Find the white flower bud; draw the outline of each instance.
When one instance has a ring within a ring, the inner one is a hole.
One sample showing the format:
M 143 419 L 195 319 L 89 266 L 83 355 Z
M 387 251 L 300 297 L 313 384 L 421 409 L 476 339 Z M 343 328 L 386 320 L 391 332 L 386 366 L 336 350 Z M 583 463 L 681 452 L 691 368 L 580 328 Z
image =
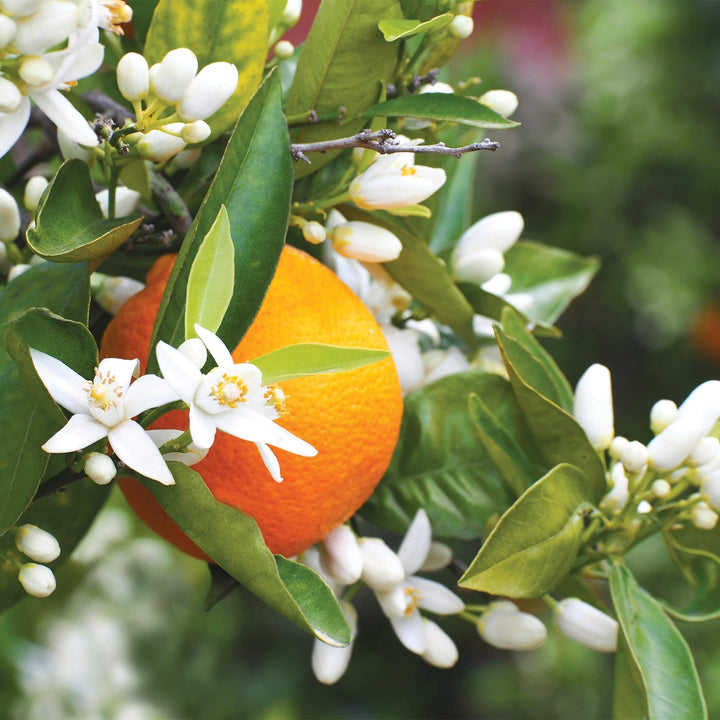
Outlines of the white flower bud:
M 286 40 L 281 40 L 275 44 L 274 49 L 274 54 L 277 59 L 281 61 L 291 58 L 293 54 L 295 49 L 294 45 L 290 42 Z
M 393 325 L 384 325 L 382 328 L 383 334 L 391 352 L 399 380 L 404 394 L 408 393 L 422 385 L 425 377 L 425 370 L 421 352 L 416 332 L 410 329 L 404 329 L 398 328 Z
M 689 459 L 690 463 L 696 466 L 704 466 L 716 460 L 720 460 L 720 441 L 717 437 L 711 436 L 702 437 L 690 454 Z
M 136 145 L 138 151 L 148 159 L 153 161 L 160 162 L 169 159 L 185 148 L 186 144 L 182 138 L 172 133 L 177 132 L 181 132 L 184 125 L 183 123 L 171 123 L 162 130 L 152 130 L 144 134 L 142 138 Z
M 23 96 L 15 84 L 3 77 L 0 77 L 0 112 L 11 114 L 18 110 L 21 104 Z
M 99 485 L 105 485 L 112 481 L 117 472 L 114 462 L 110 457 L 102 453 L 93 452 L 88 455 L 84 465 L 84 472 L 93 482 Z
M 703 497 L 713 510 L 720 510 L 720 470 L 716 470 L 709 474 L 704 480 L 701 488 Z
M 149 92 L 150 82 L 149 70 L 147 62 L 144 56 L 137 53 L 132 52 L 124 55 L 117 64 L 117 80 L 118 88 L 123 97 L 129 101 L 134 102 L 145 98 Z
M 204 142 L 210 136 L 212 131 L 210 126 L 204 120 L 197 120 L 185 125 L 181 133 L 181 137 L 186 143 L 193 144 Z
M 297 23 L 301 15 L 302 9 L 302 0 L 287 0 L 283 13 L 281 23 L 287 27 L 292 27 Z
M 37 11 L 46 0 L 3 0 L 2 5 L 4 12 L 9 13 L 17 17 L 25 17 L 32 14 Z
M 428 555 L 420 569 L 422 572 L 430 572 L 443 569 L 449 565 L 453 558 L 453 552 L 451 548 L 444 543 L 437 541 L 432 541 Z
M 682 418 L 691 417 L 699 421 L 703 429 L 702 435 L 707 435 L 720 418 L 720 380 L 711 380 L 701 384 L 692 391 L 678 409 L 678 419 Z
M 652 510 L 652 505 L 646 500 L 641 500 L 637 506 L 636 511 L 638 515 L 645 515 L 649 514 Z
M 15 536 L 15 544 L 18 550 L 35 562 L 44 563 L 52 562 L 58 558 L 61 552 L 60 546 L 56 538 L 50 533 L 32 524 L 24 524 L 17 529 Z
M 333 228 L 332 234 L 332 244 L 335 251 L 344 256 L 364 262 L 387 262 L 397 259 L 402 250 L 402 243 L 393 233 L 377 225 L 360 221 L 351 221 Z
M 458 39 L 466 39 L 472 34 L 474 27 L 473 18 L 465 15 L 456 15 L 448 26 L 449 33 L 454 37 Z
M 485 216 L 468 228 L 462 235 L 453 253 L 453 264 L 464 254 L 471 254 L 480 250 L 496 250 L 505 254 L 517 241 L 524 230 L 524 220 L 521 214 L 515 211 L 502 211 Z
M 10 242 L 17 238 L 19 234 L 21 225 L 20 212 L 17 203 L 11 194 L 3 188 L 0 188 L 0 241 L 5 242 Z
M 653 482 L 651 486 L 651 490 L 655 497 L 660 498 L 666 497 L 670 493 L 672 488 L 670 484 L 667 480 L 663 479 L 658 479 Z
M 480 635 L 488 644 L 501 649 L 521 651 L 535 649 L 544 643 L 547 633 L 545 625 L 534 615 L 520 611 L 515 604 L 507 601 L 501 601 L 490 605 L 488 611 L 477 621 L 477 629 Z
M 630 441 L 626 437 L 622 436 L 615 436 L 613 439 L 609 448 L 609 452 L 610 456 L 614 458 L 619 459 L 622 452 L 627 446 Z
M 128 216 L 135 212 L 141 199 L 141 193 L 124 186 L 118 186 L 115 190 L 115 217 L 121 217 Z M 109 190 L 107 189 L 98 192 L 95 196 L 104 217 L 108 218 L 109 206 Z
M 196 337 L 184 341 L 178 348 L 179 351 L 193 363 L 196 367 L 201 368 L 204 366 L 207 360 L 207 350 L 201 339 Z
M 40 175 L 35 175 L 29 178 L 25 186 L 23 203 L 27 209 L 32 212 L 36 210 L 43 193 L 49 184 L 47 179 Z
M 708 530 L 714 529 L 717 524 L 719 515 L 707 505 L 707 503 L 700 501 L 692 507 L 691 514 L 691 521 L 693 525 L 699 529 Z
M 509 118 L 517 109 L 519 102 L 516 94 L 510 91 L 501 89 L 496 89 L 485 92 L 479 99 L 479 102 L 506 118 Z
M 459 654 L 456 646 L 452 639 L 434 622 L 424 617 L 423 616 L 422 620 L 426 641 L 426 649 L 420 656 L 429 664 L 441 668 L 449 668 L 454 666 L 458 660 Z
M 573 415 L 586 434 L 592 446 L 599 451 L 607 449 L 611 444 L 614 433 L 614 423 L 611 380 L 610 372 L 607 367 L 600 364 L 593 364 L 585 372 L 578 382 L 575 390 Z
M 503 270 L 505 265 L 505 260 L 502 252 L 492 249 L 486 249 L 468 253 L 458 253 L 453 259 L 453 278 L 458 281 L 474 283 L 480 285 L 486 282 Z
M 345 525 L 339 525 L 324 538 L 321 547 L 321 563 L 324 570 L 332 579 L 343 585 L 352 585 L 360 579 L 363 567 L 363 560 L 357 538 L 349 526 Z
M 704 425 L 695 417 L 686 416 L 682 418 L 678 416 L 675 420 L 651 440 L 647 447 L 649 464 L 655 469 L 662 471 L 672 470 L 680 465 L 689 455 L 706 432 Z
M 0 49 L 2 49 L 9 45 L 15 35 L 17 27 L 15 22 L 8 16 L 4 14 L 0 14 Z
M 175 103 L 183 97 L 193 81 L 197 76 L 198 61 L 194 53 L 189 48 L 178 48 L 168 52 L 150 75 L 150 82 L 154 93 L 161 99 L 169 103 Z
M 174 161 L 179 168 L 184 169 L 190 168 L 198 161 L 202 154 L 202 148 L 188 148 L 181 151 L 175 156 Z
M 56 588 L 56 582 L 55 577 L 51 569 L 44 565 L 32 563 L 28 563 L 23 565 L 20 570 L 18 578 L 25 591 L 29 594 L 41 598 L 49 596 Z
M 185 121 L 203 120 L 214 114 L 234 93 L 238 83 L 238 71 L 235 65 L 225 62 L 215 62 L 204 67 L 192 81 L 177 106 L 178 115 Z
M 317 680 L 326 685 L 334 684 L 341 678 L 347 669 L 352 655 L 352 649 L 357 632 L 357 614 L 353 606 L 346 602 L 340 603 L 351 630 L 351 640 L 349 645 L 345 647 L 332 646 L 317 639 L 314 642 L 311 660 L 312 670 Z
M 653 433 L 658 434 L 667 427 L 670 423 L 674 421 L 677 416 L 678 409 L 676 404 L 670 400 L 664 399 L 656 402 L 652 407 L 650 413 L 650 426 Z
M 24 82 L 34 87 L 39 87 L 48 83 L 53 79 L 54 73 L 53 67 L 46 60 L 39 56 L 30 56 L 23 60 L 20 65 L 18 71 L 20 76 Z
M 623 509 L 628 501 L 629 493 L 629 481 L 626 475 L 622 463 L 618 462 L 612 466 L 611 473 L 612 488 L 605 496 L 600 503 L 601 508 L 607 512 L 616 513 Z
M 315 244 L 319 244 L 325 241 L 327 237 L 327 233 L 325 227 L 320 223 L 316 221 L 309 221 L 304 224 L 302 228 L 303 237 L 308 242 Z
M 648 454 L 647 447 L 638 441 L 632 441 L 627 444 L 620 455 L 620 460 L 627 472 L 635 474 L 640 473 L 646 466 L 648 458 Z
M 615 619 L 591 605 L 577 598 L 566 598 L 559 602 L 555 610 L 555 622 L 559 630 L 570 638 L 597 651 L 606 652 L 615 652 L 617 648 L 618 623 Z
M 383 591 L 392 590 L 402 582 L 405 576 L 405 571 L 398 555 L 390 549 L 381 538 L 360 538 L 359 545 L 362 556 L 363 566 L 361 578 L 365 584 L 374 590 Z
M 114 277 L 108 276 L 103 276 L 98 273 L 93 274 L 93 283 L 95 283 L 100 279 L 99 288 L 93 295 L 97 303 L 105 310 L 112 315 L 116 315 L 128 299 L 138 293 L 145 287 L 143 283 L 132 278 L 121 276 Z

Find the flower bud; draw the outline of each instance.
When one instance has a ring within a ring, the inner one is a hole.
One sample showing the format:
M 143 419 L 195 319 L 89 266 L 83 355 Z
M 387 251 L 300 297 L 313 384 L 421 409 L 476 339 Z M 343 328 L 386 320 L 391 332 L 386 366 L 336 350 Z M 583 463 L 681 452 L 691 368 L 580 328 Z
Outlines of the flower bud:
M 175 103 L 183 97 L 193 81 L 197 76 L 198 61 L 194 53 L 189 48 L 178 48 L 168 52 L 150 75 L 150 80 L 153 91 L 159 98 L 169 103 Z
M 720 470 L 716 470 L 711 473 L 705 478 L 701 488 L 703 497 L 713 510 L 720 510 Z
M 606 652 L 615 652 L 617 648 L 618 623 L 615 619 L 591 605 L 577 598 L 566 598 L 559 602 L 555 610 L 555 623 L 559 630 L 570 638 L 597 651 Z
M 457 648 L 453 641 L 435 622 L 423 617 L 422 619 L 423 629 L 426 640 L 426 649 L 420 656 L 429 664 L 443 669 L 453 667 L 456 663 L 459 656 Z
M 234 93 L 238 83 L 238 71 L 235 65 L 227 62 L 215 62 L 204 67 L 191 82 L 176 108 L 179 116 L 186 121 L 203 120 L 214 114 Z
M 663 479 L 658 479 L 653 482 L 651 486 L 651 490 L 654 496 L 658 498 L 662 498 L 667 496 L 671 491 L 671 485 L 667 480 Z
M 674 421 L 677 416 L 678 409 L 675 403 L 670 400 L 664 399 L 656 402 L 651 409 L 650 414 L 650 426 L 653 433 L 658 434 L 667 427 L 670 423 Z
M 202 149 L 198 147 L 196 148 L 192 148 L 184 149 L 175 156 L 174 161 L 178 168 L 185 169 L 192 167 L 199 159 L 202 153 Z
M 711 436 L 702 437 L 689 456 L 690 463 L 699 467 L 704 466 L 716 460 L 720 461 L 720 441 L 717 437 Z
M 647 515 L 652 511 L 652 507 L 651 503 L 646 500 L 641 500 L 638 504 L 635 512 L 639 515 Z
M 391 352 L 396 371 L 401 384 L 403 394 L 407 394 L 422 385 L 425 377 L 425 370 L 421 352 L 416 332 L 410 329 L 402 329 L 390 324 L 382 326 L 382 331 Z
M 185 148 L 186 144 L 182 138 L 173 134 L 176 130 L 181 133 L 184 123 L 172 123 L 166 126 L 164 130 L 152 130 L 144 134 L 142 138 L 136 145 L 138 151 L 148 159 L 153 161 L 160 162 L 169 159 Z
M 84 465 L 84 472 L 93 482 L 99 485 L 105 485 L 112 481 L 117 472 L 114 462 L 110 457 L 102 453 L 94 452 L 88 455 Z
M 377 225 L 360 221 L 350 221 L 335 228 L 332 232 L 332 244 L 335 251 L 344 256 L 364 262 L 387 262 L 397 259 L 402 250 L 402 243 L 393 233 Z
M 287 0 L 283 13 L 281 22 L 286 27 L 292 27 L 297 23 L 301 15 L 302 7 L 302 0 Z
M 13 197 L 5 188 L 0 188 L 0 241 L 5 242 L 10 242 L 19 236 L 21 223 L 19 207 Z
M 315 244 L 319 244 L 325 241 L 327 237 L 326 228 L 320 223 L 316 221 L 309 221 L 304 224 L 302 228 L 303 236 L 306 241 Z
M 29 178 L 25 186 L 23 203 L 29 211 L 34 212 L 36 210 L 43 193 L 49 184 L 47 179 L 40 175 L 35 175 Z
M 97 303 L 105 310 L 112 315 L 116 315 L 124 304 L 133 296 L 139 292 L 145 287 L 143 283 L 132 278 L 121 276 L 114 277 L 102 275 L 98 273 L 93 273 L 93 286 L 97 285 L 97 289 L 94 293 L 94 297 Z
M 32 563 L 28 563 L 23 565 L 20 570 L 18 578 L 25 591 L 29 594 L 41 598 L 49 596 L 56 588 L 56 582 L 55 577 L 51 569 L 44 565 Z
M 648 451 L 648 462 L 655 469 L 662 471 L 672 470 L 681 464 L 689 455 L 706 432 L 704 426 L 696 417 L 687 416 L 682 418 L 678 417 L 650 441 L 647 447 Z
M 478 632 L 487 643 L 497 648 L 509 650 L 532 650 L 542 645 L 546 638 L 547 633 L 545 625 L 534 615 L 520 611 L 514 603 L 506 601 L 500 601 L 489 606 L 489 610 L 478 620 L 477 625 Z
M 453 278 L 458 281 L 474 283 L 480 285 L 486 282 L 504 269 L 505 261 L 502 252 L 492 249 L 486 249 L 468 253 L 458 253 L 453 260 Z
M 285 40 L 281 40 L 275 44 L 274 49 L 274 54 L 277 59 L 281 61 L 291 58 L 293 54 L 295 49 L 294 45 L 290 42 Z
M 24 524 L 17 529 L 15 536 L 15 544 L 18 550 L 27 556 L 32 560 L 39 563 L 46 563 L 54 561 L 59 557 L 61 550 L 57 539 L 50 533 L 32 524 Z
M 46 60 L 39 56 L 30 56 L 23 60 L 20 65 L 18 71 L 20 76 L 24 82 L 33 87 L 39 87 L 48 83 L 53 79 L 54 73 L 53 67 Z
M 612 488 L 605 496 L 600 503 L 601 508 L 607 512 L 616 513 L 623 509 L 628 501 L 629 493 L 629 481 L 626 475 L 622 463 L 618 462 L 612 466 L 611 473 Z
M 424 384 L 429 384 L 449 375 L 467 371 L 471 369 L 470 362 L 463 352 L 456 346 L 452 346 L 444 350 L 438 348 L 430 350 L 422 354 L 422 357 L 426 372 Z
M 693 506 L 691 512 L 691 521 L 693 525 L 699 529 L 708 530 L 714 529 L 718 520 L 718 514 L 707 505 L 707 503 L 700 501 Z
M 10 114 L 18 110 L 22 102 L 23 97 L 20 91 L 14 83 L 0 76 L 0 112 Z
M 383 591 L 394 589 L 405 578 L 405 571 L 398 555 L 390 549 L 384 541 L 379 538 L 360 538 L 359 545 L 361 551 L 363 566 L 361 578 L 365 584 L 374 590 Z
M 443 569 L 451 563 L 453 558 L 453 552 L 451 548 L 444 543 L 437 541 L 432 541 L 429 552 L 420 570 L 424 572 L 430 572 Z
M 472 34 L 474 27 L 473 18 L 465 15 L 456 15 L 448 26 L 448 32 L 454 37 L 458 39 L 466 39 Z
M 485 92 L 479 99 L 479 102 L 506 118 L 509 118 L 517 109 L 519 103 L 516 94 L 507 90 L 497 89 Z
M 212 131 L 210 126 L 204 120 L 197 120 L 185 125 L 181 133 L 181 138 L 187 143 L 192 144 L 204 142 L 210 136 Z
M 131 102 L 135 102 L 146 97 L 149 91 L 150 83 L 149 69 L 145 56 L 132 52 L 124 55 L 117 64 L 117 79 L 118 89 L 125 99 Z
M 612 441 L 608 451 L 611 457 L 619 459 L 621 455 L 623 450 L 627 447 L 630 442 L 626 437 L 620 436 L 615 436 Z
M 0 49 L 2 49 L 9 45 L 15 35 L 17 27 L 15 22 L 8 15 L 0 14 Z
M 524 220 L 521 214 L 515 211 L 502 211 L 485 216 L 469 227 L 462 235 L 453 253 L 453 264 L 457 261 L 458 257 L 464 254 L 470 254 L 479 250 L 496 250 L 504 254 L 517 242 L 524 229 Z
M 354 532 L 346 525 L 339 525 L 324 538 L 321 548 L 321 564 L 326 573 L 334 580 L 343 585 L 352 585 L 360 579 L 363 567 L 363 558 Z
M 640 473 L 646 466 L 648 458 L 648 452 L 646 446 L 638 441 L 633 441 L 628 443 L 621 453 L 619 459 L 627 472 L 635 474 Z
M 124 186 L 119 186 L 115 188 L 115 217 L 121 217 L 128 216 L 135 212 L 141 199 L 141 193 Z M 109 206 L 109 190 L 105 189 L 96 193 L 96 199 L 104 217 L 108 218 Z
M 712 380 L 702 383 L 693 390 L 678 408 L 678 418 L 692 417 L 700 423 L 703 429 L 702 435 L 707 435 L 720 418 L 720 380 Z
M 586 434 L 592 446 L 599 451 L 607 449 L 611 444 L 614 433 L 614 423 L 611 380 L 610 372 L 607 367 L 599 364 L 593 364 L 585 372 L 578 382 L 575 390 L 573 415 Z
M 196 337 L 186 340 L 178 347 L 178 351 L 182 353 L 186 357 L 197 367 L 200 369 L 204 366 L 207 360 L 207 350 L 201 339 Z
M 351 629 L 351 640 L 349 645 L 344 647 L 338 647 L 327 644 L 318 639 L 314 640 L 311 662 L 313 672 L 317 680 L 326 685 L 334 684 L 341 678 L 347 669 L 352 655 L 352 649 L 357 632 L 357 614 L 353 606 L 346 602 L 339 603 Z

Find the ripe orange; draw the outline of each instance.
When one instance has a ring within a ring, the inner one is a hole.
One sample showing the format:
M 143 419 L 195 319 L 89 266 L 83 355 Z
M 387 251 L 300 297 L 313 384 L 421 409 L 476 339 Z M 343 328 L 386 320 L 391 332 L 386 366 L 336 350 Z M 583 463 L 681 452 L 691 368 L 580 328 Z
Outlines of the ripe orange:
M 310 459 L 275 449 L 284 481 L 277 484 L 267 471 L 254 444 L 219 432 L 206 458 L 194 466 L 217 499 L 254 516 L 271 551 L 288 556 L 296 555 L 321 539 L 337 525 L 348 520 L 370 495 L 389 463 L 396 444 L 402 413 L 401 389 L 391 357 L 351 371 L 293 379 L 280 384 L 286 396 L 286 415 L 277 422 L 315 447 L 319 453 Z M 237 362 L 249 361 L 276 348 L 299 342 L 322 342 L 336 345 L 388 349 L 380 328 L 362 302 L 333 272 L 300 250 L 287 246 L 283 251 L 275 275 L 254 323 L 232 354 Z M 101 357 L 139 358 L 144 371 L 153 324 L 174 257 L 163 255 L 149 271 L 146 288 L 128 301 L 109 325 L 101 342 Z M 205 558 L 202 552 L 174 524 L 142 484 L 126 478 L 119 483 L 129 503 L 146 524 L 186 553 Z M 153 427 L 187 428 L 187 413 L 177 411 L 162 417 Z

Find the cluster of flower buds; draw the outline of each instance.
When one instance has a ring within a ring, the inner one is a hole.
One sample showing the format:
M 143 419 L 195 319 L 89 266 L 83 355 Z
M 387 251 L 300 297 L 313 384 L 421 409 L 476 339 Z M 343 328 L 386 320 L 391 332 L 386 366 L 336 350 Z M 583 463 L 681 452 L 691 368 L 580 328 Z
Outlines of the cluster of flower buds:
M 32 561 L 19 565 L 19 581 L 28 594 L 38 597 L 47 597 L 56 589 L 56 581 L 53 572 L 46 564 L 56 560 L 59 556 L 61 551 L 57 539 L 50 533 L 32 524 L 25 524 L 15 529 L 15 544 L 18 550 Z
M 182 151 L 187 145 L 205 141 L 211 135 L 211 128 L 205 120 L 219 110 L 236 90 L 238 79 L 237 67 L 229 62 L 215 62 L 205 66 L 198 73 L 198 59 L 189 48 L 177 48 L 167 53 L 160 62 L 149 67 L 145 57 L 137 53 L 128 53 L 121 58 L 117 67 L 117 83 L 122 96 L 131 103 L 137 118 L 132 125 L 137 131 L 125 136 L 124 140 L 146 158 L 156 161 L 167 160 Z
M 610 459 L 608 474 L 609 491 L 601 502 L 601 508 L 611 515 L 633 516 L 635 525 L 645 517 L 651 517 L 657 503 L 667 510 L 674 502 L 678 513 L 677 521 L 688 519 L 699 529 L 712 529 L 716 525 L 720 508 L 720 441 L 713 432 L 720 417 L 720 381 L 712 380 L 703 383 L 693 390 L 679 407 L 673 401 L 665 399 L 655 403 L 650 414 L 650 427 L 655 436 L 647 445 L 614 434 L 614 421 L 610 372 L 605 366 L 595 364 L 586 371 L 578 383 L 575 392 L 574 416 L 585 432 L 593 447 L 600 452 L 608 451 Z
M 453 557 L 448 546 L 432 541 L 430 522 L 424 510 L 418 510 L 396 554 L 380 537 L 358 537 L 348 526 L 342 525 L 331 532 L 321 544 L 304 553 L 302 561 L 320 573 L 340 597 L 345 587 L 361 583 L 371 589 L 403 646 L 436 667 L 446 668 L 454 665 L 458 657 L 458 651 L 453 641 L 438 625 L 421 614 L 422 609 L 441 615 L 458 614 L 466 608 L 463 601 L 443 584 L 417 576 L 415 572 L 439 570 L 447 566 Z M 313 672 L 320 682 L 331 684 L 338 681 L 348 667 L 353 645 L 337 648 L 316 639 L 312 657 Z M 349 603 L 341 602 L 350 623 L 354 641 L 357 630 L 357 614 Z

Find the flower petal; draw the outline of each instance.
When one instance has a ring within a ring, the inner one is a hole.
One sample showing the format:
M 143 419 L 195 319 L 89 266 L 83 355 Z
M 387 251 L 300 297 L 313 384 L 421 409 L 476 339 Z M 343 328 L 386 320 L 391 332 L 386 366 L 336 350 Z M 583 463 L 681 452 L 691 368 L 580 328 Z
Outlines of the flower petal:
M 125 395 L 124 402 L 125 414 L 127 418 L 134 417 L 140 413 L 151 408 L 155 408 L 180 399 L 178 394 L 172 386 L 165 380 L 155 375 L 144 375 L 133 382 Z
M 161 340 L 156 346 L 156 355 L 162 375 L 186 404 L 191 405 L 196 390 L 203 377 L 199 368 L 194 364 L 182 353 Z
M 44 91 L 30 91 L 29 95 L 35 103 L 62 132 L 75 142 L 87 147 L 95 147 L 99 142 L 95 133 L 81 113 L 57 90 Z
M 389 617 L 392 627 L 401 643 L 409 650 L 414 653 L 421 654 L 425 652 L 427 648 L 427 638 L 421 615 L 418 611 L 414 611 L 408 615 L 400 617 Z
M 57 403 L 73 413 L 88 413 L 88 395 L 85 389 L 89 384 L 87 380 L 56 358 L 41 351 L 30 348 L 30 354 L 37 373 L 50 394 Z
M 283 481 L 283 479 L 281 475 L 279 462 L 269 446 L 263 443 L 256 443 L 256 446 L 266 467 L 274 480 L 279 483 Z
M 226 346 L 218 336 L 195 323 L 194 329 L 197 335 L 203 342 L 219 367 L 222 367 L 235 364 L 230 352 Z
M 30 101 L 27 97 L 23 97 L 19 106 L 13 113 L 0 113 L 0 157 L 4 156 L 14 145 L 20 137 L 28 123 L 31 107 Z
M 62 453 L 80 450 L 105 437 L 108 431 L 107 427 L 87 414 L 75 414 L 70 419 L 67 424 L 48 440 L 42 447 L 45 452 L 52 453 Z
M 192 439 L 195 445 L 202 449 L 206 449 L 211 447 L 215 438 L 216 426 L 213 417 L 206 413 L 193 403 L 190 407 L 189 418 L 189 425 Z
M 402 563 L 407 575 L 412 575 L 420 569 L 427 558 L 430 550 L 431 540 L 431 525 L 425 509 L 419 509 L 416 514 L 403 540 L 397 553 Z
M 127 420 L 109 429 L 108 438 L 117 457 L 129 467 L 147 477 L 157 481 L 164 485 L 173 485 L 175 481 L 168 467 L 151 438 L 137 422 L 131 420 Z
M 419 607 L 437 614 L 444 615 L 455 614 L 461 612 L 465 607 L 464 602 L 454 593 L 441 583 L 416 576 L 412 576 L 407 579 L 407 583 L 412 587 L 419 592 L 420 598 L 418 602 Z

